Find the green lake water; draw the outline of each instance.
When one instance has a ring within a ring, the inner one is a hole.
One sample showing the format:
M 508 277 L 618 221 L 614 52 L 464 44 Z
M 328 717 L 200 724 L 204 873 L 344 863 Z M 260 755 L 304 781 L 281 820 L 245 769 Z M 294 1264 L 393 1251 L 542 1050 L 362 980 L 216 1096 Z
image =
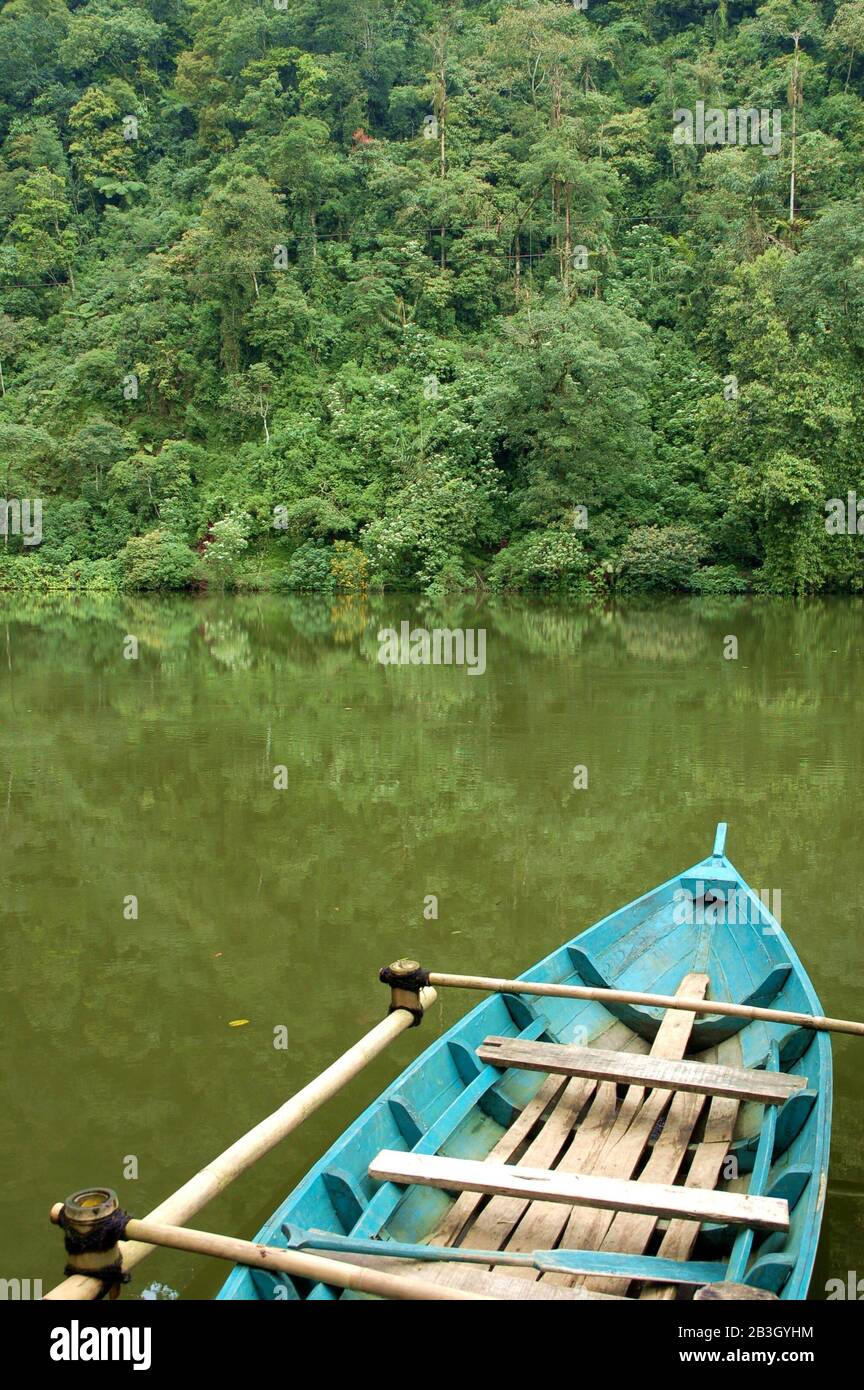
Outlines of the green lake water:
M 717 820 L 729 821 L 727 852 L 755 889 L 782 891 L 782 919 L 830 1014 L 864 1017 L 864 862 L 861 851 L 864 756 L 864 605 L 857 602 L 680 601 L 597 611 L 514 602 L 437 608 L 397 594 L 367 601 L 253 597 L 27 603 L 0 598 L 0 994 L 4 1043 L 0 1100 L 1 1277 L 42 1278 L 46 1291 L 62 1274 L 62 1240 L 47 1218 L 49 1206 L 82 1185 L 112 1185 L 126 1209 L 140 1216 L 281 1102 L 383 1015 L 388 1001 L 377 968 L 403 954 L 439 969 L 514 975 L 612 909 L 709 853 Z M 201 1227 L 250 1236 L 326 1145 L 428 1041 L 478 1000 L 452 991 L 425 1021 L 196 1219 Z M 812 1297 L 824 1297 L 825 1281 L 864 1267 L 864 1042 L 837 1037 L 831 1185 Z M 486 629 L 486 673 L 476 677 L 455 666 L 381 666 L 377 631 L 400 623 Z M 157 1281 L 187 1298 L 211 1296 L 228 1268 L 161 1251 L 136 1271 L 133 1292 Z M 438 897 L 437 921 L 423 916 L 428 894 Z M 587 767 L 588 787 L 574 789 L 574 767 Z M 124 658 L 127 636 L 138 639 L 138 659 Z M 130 894 L 138 899 L 137 921 L 123 914 Z M 725 659 L 729 635 L 738 639 L 738 659 Z M 273 1047 L 278 1027 L 287 1029 L 287 1049 Z

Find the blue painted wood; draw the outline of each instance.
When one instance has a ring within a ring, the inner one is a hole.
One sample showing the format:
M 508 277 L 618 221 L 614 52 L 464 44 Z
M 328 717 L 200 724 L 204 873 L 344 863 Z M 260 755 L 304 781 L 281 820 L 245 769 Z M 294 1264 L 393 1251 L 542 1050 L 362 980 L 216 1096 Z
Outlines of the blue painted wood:
M 519 1114 L 519 1108 L 503 1092 L 499 1072 L 499 1081 L 496 1086 L 486 1090 L 478 1103 L 481 1110 L 492 1118 L 505 1129 L 510 1127 Z M 448 1046 L 460 1075 L 467 1085 L 481 1072 L 482 1066 L 473 1050 L 457 1040 L 451 1040 Z M 528 1027 L 537 1027 L 538 1023 L 545 1029 L 545 1022 L 529 1016 Z
M 475 1080 L 482 1070 L 482 1066 L 473 1049 L 457 1039 L 453 1039 L 448 1042 L 448 1048 L 461 1078 L 466 1085 Z
M 502 998 L 514 1022 L 519 1029 L 527 1027 L 540 1016 L 539 1006 L 543 1001 L 539 999 L 536 1003 L 525 996 L 509 994 L 503 994 Z
M 817 1091 L 807 1088 L 791 1095 L 780 1109 L 777 1116 L 774 1155 L 775 1161 L 786 1153 L 805 1125 L 819 1097 Z M 734 1140 L 729 1152 L 735 1159 L 740 1174 L 752 1171 L 759 1139 L 757 1135 Z
M 751 1020 L 722 1015 L 703 1015 L 695 1020 L 691 1031 L 692 1051 L 706 1050 L 752 1025 Z M 754 1006 L 772 1007 L 793 969 L 788 962 L 774 967 L 755 987 L 737 996 L 731 991 L 722 997 Z M 656 1036 L 664 1013 L 661 1009 L 610 1002 L 609 1011 L 641 1036 L 651 1040 Z M 568 948 L 571 960 L 582 981 L 589 987 L 640 989 L 638 984 L 616 980 L 613 984 L 597 967 L 583 948 L 574 946 Z M 662 978 L 653 982 L 650 989 L 658 993 L 674 993 L 678 980 L 691 968 L 696 968 L 691 961 L 673 973 L 671 978 Z M 794 1029 L 794 1037 L 804 1030 Z M 717 989 L 711 992 L 717 998 Z
M 289 1248 L 308 1251 L 325 1251 L 406 1259 L 419 1262 L 436 1262 L 440 1261 L 509 1267 L 532 1268 L 545 1273 L 576 1273 L 662 1282 L 688 1283 L 699 1286 L 723 1280 L 726 1274 L 726 1265 L 719 1262 L 669 1260 L 659 1257 L 590 1250 L 539 1250 L 531 1252 L 492 1251 L 340 1236 L 325 1232 L 306 1231 L 284 1222 L 282 1231 Z
M 344 1225 L 350 1228 L 360 1219 L 367 1204 L 367 1199 L 354 1176 L 345 1169 L 327 1169 L 322 1174 L 323 1183 L 335 1211 Z
M 794 1273 L 796 1265 L 795 1255 L 786 1253 L 773 1253 L 760 1257 L 751 1268 L 745 1282 L 754 1287 L 767 1290 L 781 1297 L 792 1297 L 783 1290 Z
M 508 1129 L 518 1117 L 521 1109 L 508 1099 L 501 1089 L 501 1084 L 499 1079 L 499 1085 L 489 1089 L 479 1103 L 479 1108 L 493 1119 L 504 1129 Z
M 790 1212 L 794 1210 L 813 1174 L 812 1168 L 803 1164 L 794 1164 L 780 1171 L 768 1185 L 765 1195 L 772 1198 L 785 1200 L 789 1206 Z
M 402 1097 L 391 1097 L 388 1102 L 389 1108 L 396 1122 L 397 1126 L 409 1149 L 413 1148 L 425 1131 L 426 1126 L 414 1107 Z
M 493 996 L 484 999 L 431 1044 L 337 1140 L 290 1193 L 255 1238 L 263 1244 L 285 1245 L 282 1223 L 326 1231 L 331 1237 L 390 1238 L 411 1244 L 426 1242 L 452 1201 L 448 1194 L 432 1189 L 376 1183 L 367 1176 L 370 1162 L 382 1147 L 484 1159 L 511 1120 L 543 1084 L 542 1074 L 517 1072 L 502 1078 L 497 1068 L 480 1066 L 475 1051 L 486 1035 L 570 1042 L 581 1028 L 589 1045 L 607 1031 L 617 1016 L 597 1001 Z M 711 995 L 820 1014 L 825 1012 L 788 937 L 727 858 L 722 822 L 711 855 L 617 910 L 531 967 L 522 979 L 577 984 L 584 981 L 583 969 L 610 985 L 672 993 L 683 975 L 693 969 L 709 973 Z M 806 1078 L 806 1088 L 763 1117 L 755 1108 L 743 1107 L 745 1130 L 730 1152 L 768 1195 L 782 1195 L 790 1204 L 790 1230 L 745 1247 L 738 1231 L 703 1225 L 696 1253 L 732 1251 L 730 1267 L 745 1267 L 745 1278 L 788 1299 L 805 1298 L 817 1247 L 826 1184 L 832 1099 L 831 1036 L 752 1020 L 735 1033 L 742 1067 L 759 1065 L 773 1049 L 780 1068 Z M 682 891 L 743 895 L 752 908 L 743 922 L 730 925 L 675 921 L 676 894 Z M 277 1287 L 272 1276 L 236 1267 L 217 1296 L 221 1299 L 271 1299 Z M 692 1052 L 709 1045 L 712 1029 L 733 1022 L 708 1016 L 694 1025 Z M 659 1015 L 647 1008 L 625 1020 L 644 1038 L 656 1033 Z M 300 1298 L 329 1302 L 340 1296 L 337 1290 L 287 1281 Z
M 748 1196 L 764 1196 L 773 1155 L 776 1131 L 777 1107 L 763 1107 L 763 1121 L 753 1168 L 748 1189 Z M 726 1280 L 731 1283 L 743 1283 L 754 1242 L 754 1229 L 745 1227 L 741 1229 L 735 1241 L 729 1262 Z M 775 1040 L 772 1045 L 766 1070 L 779 1072 L 779 1047 Z

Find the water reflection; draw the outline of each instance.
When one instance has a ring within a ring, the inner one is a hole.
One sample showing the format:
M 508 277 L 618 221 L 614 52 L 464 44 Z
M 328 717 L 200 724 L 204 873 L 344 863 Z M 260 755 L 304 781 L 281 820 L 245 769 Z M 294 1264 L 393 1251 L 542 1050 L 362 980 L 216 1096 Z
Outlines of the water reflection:
M 383 1007 L 376 967 L 396 955 L 411 954 L 438 968 L 516 972 L 604 913 L 707 852 L 716 820 L 730 821 L 729 853 L 756 886 L 782 890 L 784 920 L 831 1013 L 861 1017 L 862 605 L 856 601 L 687 600 L 595 609 L 461 598 L 442 607 L 409 595 L 327 598 L 267 597 L 0 599 L 0 893 L 4 922 L 0 976 L 7 1053 L 0 1114 L 5 1232 L 24 1255 L 14 1273 L 52 1283 L 62 1261 L 44 1211 L 78 1184 L 108 1182 L 140 1214 L 370 1026 Z M 207 1226 L 248 1234 L 328 1140 L 425 1040 L 418 1032 L 205 1214 Z M 837 1096 L 832 1188 L 817 1282 L 860 1266 L 864 1220 L 860 1043 L 836 1041 Z M 413 626 L 486 629 L 486 675 L 471 679 L 463 666 L 380 666 L 378 632 L 408 620 Z M 181 1256 L 157 1255 L 146 1276 L 186 1295 L 210 1293 L 221 1275 Z M 424 1038 L 472 1002 L 450 995 Z M 288 1053 L 272 1048 L 273 1028 L 288 1027 Z M 139 1181 L 123 1179 L 124 1158 L 139 1157 Z M 438 896 L 438 921 L 423 918 L 425 895 Z M 588 767 L 588 788 L 573 789 L 573 766 Z M 124 919 L 123 900 L 137 895 L 139 919 Z M 728 635 L 738 638 L 738 660 L 723 660 Z M 127 636 L 138 639 L 138 660 L 123 659 Z M 274 790 L 275 767 L 285 768 L 285 790 Z

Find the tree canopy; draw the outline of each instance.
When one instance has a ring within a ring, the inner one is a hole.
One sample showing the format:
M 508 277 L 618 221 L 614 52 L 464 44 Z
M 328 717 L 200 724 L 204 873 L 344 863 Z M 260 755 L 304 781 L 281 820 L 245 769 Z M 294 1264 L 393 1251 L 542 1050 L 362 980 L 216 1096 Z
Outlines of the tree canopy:
M 864 196 L 864 1 L 586 0 L 333 0 L 10 0 L 0 5 L 0 471 L 5 496 L 43 498 L 42 545 L 3 535 L 0 587 L 254 585 L 279 589 L 385 585 L 441 591 L 490 586 L 576 594 L 613 589 L 795 593 L 864 589 L 855 489 L 864 497 Z M 725 113 L 765 112 L 760 137 L 739 143 L 679 141 L 675 118 L 699 105 Z M 851 525 L 839 535 L 825 527 L 828 501 L 850 497 Z M 765 140 L 765 118 L 776 122 L 776 149 Z

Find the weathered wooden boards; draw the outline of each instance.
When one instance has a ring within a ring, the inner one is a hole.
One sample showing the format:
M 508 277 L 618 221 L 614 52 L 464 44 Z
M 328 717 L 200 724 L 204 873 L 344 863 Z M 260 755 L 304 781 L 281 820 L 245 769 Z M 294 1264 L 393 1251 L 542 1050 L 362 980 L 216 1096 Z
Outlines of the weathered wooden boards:
M 589 1095 L 595 1091 L 595 1083 L 565 1082 L 562 1078 L 549 1077 L 519 1117 L 488 1154 L 485 1161 L 550 1166 L 549 1141 L 543 1137 L 550 1123 L 555 1121 L 550 1136 L 565 1130 L 561 1143 L 569 1143 L 574 1122 L 573 1101 L 575 1088 L 585 1086 Z M 455 1202 L 432 1236 L 432 1243 L 444 1245 L 460 1243 L 470 1226 L 470 1241 L 476 1248 L 503 1248 L 512 1232 L 528 1209 L 528 1201 L 502 1197 L 486 1202 L 482 1194 L 464 1192 Z M 611 1043 L 637 1047 L 640 1043 L 623 1024 L 614 1023 L 603 1037 Z M 615 1087 L 602 1087 L 608 1102 L 604 1109 L 604 1122 L 614 1115 Z M 559 1231 L 567 1214 L 559 1207 L 554 1207 Z M 448 1271 L 439 1270 L 434 1277 L 445 1278 Z M 527 1272 L 527 1277 L 536 1278 L 535 1272 Z M 534 1248 L 519 1244 L 518 1249 Z
M 722 1096 L 780 1106 L 793 1092 L 807 1086 L 806 1077 L 753 1069 L 733 1068 L 691 1061 L 671 1061 L 655 1055 L 642 1056 L 587 1047 L 578 1047 L 490 1036 L 476 1051 L 482 1062 L 505 1068 L 512 1067 L 526 1070 L 683 1092 Z
M 725 1159 L 733 1138 L 740 1102 L 728 1098 L 718 1097 L 712 1101 L 708 1112 L 703 1139 L 695 1151 L 685 1182 L 685 1186 L 714 1187 L 719 1179 Z M 658 1254 L 664 1257 L 683 1261 L 688 1259 L 699 1233 L 699 1223 L 674 1219 L 669 1225 L 662 1239 Z M 673 1301 L 677 1295 L 674 1285 L 651 1284 L 644 1287 L 639 1295 L 640 1299 Z
M 604 1083 L 597 1089 L 597 1094 L 557 1167 L 558 1173 L 590 1172 L 595 1159 L 602 1149 L 615 1122 L 616 1112 L 615 1087 Z M 536 1199 L 531 1204 L 524 1217 L 505 1244 L 507 1249 L 523 1251 L 544 1243 L 556 1244 L 572 1213 L 559 1204 Z M 567 1284 L 573 1283 L 571 1275 L 546 1275 L 544 1281 Z
M 636 1171 L 652 1135 L 663 1121 L 673 1098 L 670 1091 L 655 1088 L 647 1097 L 644 1087 L 632 1085 L 628 1089 L 614 1120 L 600 1137 L 600 1143 L 591 1146 L 579 1168 L 583 1172 L 593 1171 L 622 1179 L 630 1179 Z M 599 1248 L 613 1218 L 608 1211 L 600 1209 L 574 1208 L 567 1219 L 560 1241 L 561 1248 Z M 692 1012 L 670 1011 L 664 1016 L 650 1051 L 651 1057 L 678 1061 L 686 1052 L 695 1016 Z M 690 973 L 681 980 L 677 993 L 689 997 L 704 997 L 710 981 L 706 974 Z M 548 1275 L 544 1279 L 558 1282 L 573 1283 L 572 1276 Z M 607 1082 L 602 1089 L 610 1092 L 614 1104 L 615 1086 Z M 575 1159 L 579 1149 L 579 1135 L 571 1148 Z
M 461 1193 L 435 1235 L 436 1244 L 464 1242 L 488 1250 L 528 1251 L 543 1246 L 643 1255 L 661 1216 L 672 1216 L 658 1253 L 683 1262 L 693 1249 L 701 1221 L 720 1220 L 743 1226 L 788 1230 L 788 1207 L 778 1201 L 766 1212 L 763 1198 L 715 1191 L 742 1100 L 778 1105 L 803 1084 L 801 1078 L 717 1065 L 713 1061 L 684 1062 L 695 1013 L 669 1010 L 647 1056 L 632 1035 L 615 1030 L 602 1039 L 607 1048 L 583 1048 L 489 1037 L 477 1051 L 482 1062 L 550 1073 L 537 1095 L 483 1163 L 430 1156 L 381 1153 L 369 1169 L 373 1176 L 452 1189 Z M 515 1297 L 520 1283 L 530 1299 L 539 1287 L 589 1297 L 625 1297 L 632 1280 L 614 1270 L 609 1274 L 547 1273 L 539 1279 L 534 1268 L 506 1268 L 489 1274 L 448 1262 L 429 1267 L 432 1280 L 482 1290 L 500 1283 L 502 1298 Z M 704 1136 L 695 1151 L 684 1183 L 675 1184 L 705 1102 L 711 1096 Z M 688 998 L 705 997 L 709 978 L 692 973 L 682 980 L 677 993 Z M 649 1299 L 675 1297 L 673 1285 L 647 1284 L 640 1295 Z M 615 1086 L 624 1083 L 629 1087 L 619 1106 Z
M 645 1089 L 631 1085 L 618 1109 L 615 1084 L 601 1082 L 579 1126 L 558 1161 L 557 1171 L 586 1173 L 596 1169 L 606 1171 L 600 1157 L 605 1156 L 605 1165 L 616 1164 L 614 1176 L 631 1177 L 639 1155 L 672 1098 L 670 1091 L 655 1091 L 644 1106 Z M 481 1226 L 487 1212 L 508 1202 L 511 1215 L 511 1230 L 498 1238 L 501 1247 L 514 1251 L 528 1251 L 537 1247 L 557 1245 L 568 1248 L 594 1248 L 611 1219 L 609 1211 L 567 1207 L 547 1201 L 519 1202 L 506 1198 L 493 1198 L 470 1233 L 472 1241 L 483 1239 L 488 1249 L 488 1230 Z M 685 1053 L 694 1017 L 693 1013 L 671 1012 L 664 1018 L 650 1050 L 652 1055 L 679 1059 Z M 678 991 L 693 996 L 703 996 L 708 986 L 708 976 L 690 973 L 682 981 Z M 574 1275 L 546 1274 L 540 1282 L 567 1285 L 574 1283 Z M 525 1152 L 522 1162 L 537 1162 L 533 1152 Z M 601 1041 L 616 1045 L 617 1036 L 607 1034 Z M 522 1278 L 535 1279 L 535 1273 L 523 1270 Z M 631 1033 L 626 1048 L 638 1043 Z M 594 1086 L 592 1081 L 570 1083 Z M 631 1128 L 629 1144 L 623 1143 Z
M 750 1226 L 773 1231 L 788 1230 L 788 1205 L 784 1200 L 645 1182 L 633 1182 L 596 1174 L 588 1175 L 388 1150 L 382 1150 L 368 1167 L 370 1176 L 381 1181 L 422 1185 L 451 1190 L 499 1194 L 616 1211 L 634 1212 Z
M 496 1299 L 513 1300 L 590 1300 L 620 1299 L 622 1295 L 610 1295 L 554 1285 L 546 1282 L 530 1282 L 512 1277 L 513 1271 L 492 1274 L 485 1270 L 447 1263 L 447 1280 L 426 1280 L 427 1285 L 448 1287 L 468 1293 L 477 1294 Z
M 549 1077 L 510 1128 L 503 1135 L 487 1156 L 487 1162 L 514 1162 L 527 1145 L 529 1136 L 569 1084 L 561 1078 Z M 432 1243 L 443 1245 L 459 1244 L 460 1237 L 483 1202 L 482 1195 L 465 1191 L 456 1200 L 433 1234 Z M 478 1244 L 472 1231 L 472 1242 Z M 487 1248 L 485 1240 L 482 1247 Z
M 694 1301 L 706 1301 L 723 1300 L 727 1301 L 756 1300 L 766 1300 L 777 1301 L 779 1296 L 767 1290 L 744 1284 L 731 1282 L 723 1282 L 703 1287 L 694 1294 Z
M 704 1103 L 704 1098 L 701 1094 L 678 1093 L 673 1098 L 662 1130 L 638 1179 L 637 1186 L 674 1182 L 686 1154 L 687 1148 Z M 609 1221 L 604 1234 L 598 1230 L 598 1248 L 636 1254 L 646 1251 L 658 1218 L 652 1214 L 633 1214 L 618 1211 Z M 606 1291 L 627 1293 L 628 1280 L 605 1280 L 594 1277 L 585 1281 L 584 1287 Z M 712 1189 L 699 1189 L 700 1193 Z
M 561 1243 L 562 1249 L 580 1244 L 603 1251 L 639 1254 L 647 1249 L 659 1218 L 652 1215 L 577 1208 L 572 1213 Z M 661 1132 L 640 1175 L 640 1182 L 674 1182 L 682 1165 L 704 1101 L 699 1091 L 674 1095 Z M 625 1144 L 611 1136 L 600 1152 L 585 1153 L 583 1168 L 629 1178 L 638 1166 L 656 1119 L 653 1112 L 659 1097 L 656 1092 L 628 1124 L 628 1107 L 623 1107 L 618 1128 L 624 1127 Z M 739 1100 L 717 1096 L 711 1103 L 703 1142 L 697 1147 L 684 1186 L 714 1189 L 733 1135 Z M 700 1229 L 698 1220 L 675 1219 L 664 1236 L 660 1253 L 669 1258 L 683 1260 L 690 1254 Z M 629 1281 L 597 1276 L 571 1279 L 563 1275 L 547 1275 L 543 1281 L 575 1283 L 588 1291 L 625 1294 Z M 669 1035 L 665 1027 L 649 1058 L 619 1054 L 629 1077 L 638 1072 L 644 1076 L 665 1050 Z M 679 1022 L 673 1037 L 681 1046 L 679 1057 L 687 1046 L 693 1015 L 666 1015 L 665 1026 L 675 1017 Z M 648 1285 L 641 1296 L 666 1299 L 676 1297 L 672 1285 Z M 725 1068 L 720 1071 L 740 1081 L 742 1069 Z M 695 994 L 698 986 L 685 980 L 679 990 Z M 544 1207 L 538 1202 L 530 1211 L 523 1228 L 535 1212 L 539 1218 Z M 642 1094 L 634 1085 L 627 1095 L 635 1103 Z M 698 983 L 699 994 L 708 983 L 704 976 Z M 705 1067 L 706 1063 L 690 1063 L 691 1068 Z M 760 1084 L 766 1074 L 757 1074 Z
M 562 1151 L 568 1143 L 582 1111 L 596 1089 L 596 1082 L 577 1079 L 568 1082 L 554 1109 L 536 1136 L 519 1159 L 519 1165 L 545 1169 L 554 1167 Z M 480 1211 L 471 1229 L 471 1244 L 479 1248 L 495 1250 L 505 1246 L 511 1232 L 529 1208 L 530 1196 L 502 1195 L 495 1197 Z

